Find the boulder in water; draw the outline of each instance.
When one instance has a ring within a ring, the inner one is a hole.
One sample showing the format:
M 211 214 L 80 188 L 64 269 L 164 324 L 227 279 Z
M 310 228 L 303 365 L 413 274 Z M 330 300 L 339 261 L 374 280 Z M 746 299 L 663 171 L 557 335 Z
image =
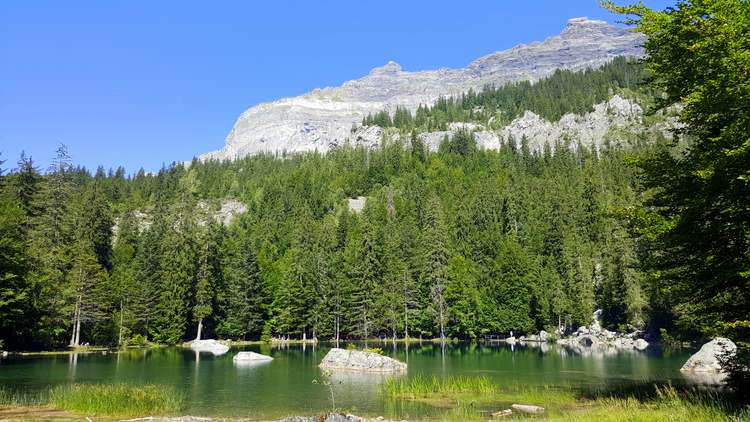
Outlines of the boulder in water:
M 645 350 L 649 345 L 649 344 L 646 340 L 642 339 L 638 339 L 634 341 L 633 347 L 639 350 Z
M 408 368 L 406 364 L 395 359 L 375 353 L 352 350 L 346 350 L 338 348 L 333 348 L 325 356 L 319 366 L 321 369 L 336 370 L 349 370 L 373 372 L 397 372 L 404 371 Z
M 712 340 L 702 346 L 700 350 L 691 356 L 682 367 L 680 370 L 684 372 L 707 372 L 720 373 L 722 370 L 719 359 L 724 356 L 730 356 L 736 353 L 737 346 L 729 339 L 720 337 Z
M 244 351 L 236 354 L 233 358 L 233 362 L 238 363 L 251 363 L 270 362 L 273 358 L 273 357 L 265 355 L 250 351 Z
M 223 344 L 216 340 L 212 339 L 206 340 L 195 340 L 190 343 L 190 348 L 198 352 L 209 352 L 215 355 L 222 355 L 228 352 L 229 347 Z

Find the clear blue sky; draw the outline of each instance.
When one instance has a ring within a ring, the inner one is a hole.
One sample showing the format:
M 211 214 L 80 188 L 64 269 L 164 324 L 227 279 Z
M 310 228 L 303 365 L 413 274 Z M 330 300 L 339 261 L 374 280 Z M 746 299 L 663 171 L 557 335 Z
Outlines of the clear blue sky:
M 153 171 L 168 163 L 220 148 L 237 115 L 252 105 L 360 77 L 391 59 L 409 70 L 464 66 L 479 56 L 560 33 L 568 18 L 581 16 L 616 21 L 616 17 L 599 8 L 597 0 L 540 0 L 518 1 L 494 0 L 434 1 L 214 1 L 51 1 L 5 0 L 0 3 L 0 147 L 6 168 L 14 166 L 22 149 L 43 167 L 47 166 L 58 143 L 67 143 L 76 162 L 89 168 L 125 166 L 130 174 L 141 167 Z M 675 1 L 655 0 L 645 2 L 648 6 L 662 9 Z

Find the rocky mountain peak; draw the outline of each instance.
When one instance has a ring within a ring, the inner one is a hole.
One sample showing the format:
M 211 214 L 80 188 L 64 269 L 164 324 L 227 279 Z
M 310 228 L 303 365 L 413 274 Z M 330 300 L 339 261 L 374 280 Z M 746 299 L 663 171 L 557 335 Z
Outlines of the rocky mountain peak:
M 402 69 L 400 65 L 394 61 L 390 60 L 387 64 L 375 68 L 371 70 L 370 75 L 395 74 L 402 71 Z
M 576 17 L 568 20 L 565 28 L 560 35 L 562 38 L 589 37 L 593 37 L 598 38 L 628 33 L 627 29 L 617 27 L 609 24 L 605 21 L 601 20 L 593 20 L 586 17 Z
M 352 127 L 359 124 L 366 115 L 383 110 L 393 111 L 398 105 L 414 111 L 421 104 L 429 105 L 442 96 L 456 96 L 471 89 L 478 91 L 488 85 L 498 86 L 523 80 L 535 81 L 550 75 L 557 69 L 579 70 L 600 66 L 618 56 L 642 56 L 643 36 L 603 22 L 580 17 L 570 20 L 562 33 L 544 40 L 489 54 L 474 61 L 465 68 L 431 70 L 415 72 L 405 71 L 393 60 L 372 70 L 368 76 L 346 82 L 342 86 L 319 89 L 297 97 L 286 98 L 252 107 L 241 114 L 228 136 L 222 150 L 200 155 L 200 159 L 231 159 L 264 152 L 285 153 L 313 151 L 326 152 L 331 148 L 352 139 Z

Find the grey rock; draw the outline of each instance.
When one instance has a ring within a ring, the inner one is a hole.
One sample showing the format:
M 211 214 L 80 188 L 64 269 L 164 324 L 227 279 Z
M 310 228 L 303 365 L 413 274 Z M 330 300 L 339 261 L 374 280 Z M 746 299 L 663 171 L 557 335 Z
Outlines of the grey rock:
M 366 197 L 358 197 L 356 198 L 349 198 L 347 199 L 348 205 L 348 207 L 351 212 L 358 213 L 362 211 L 366 205 L 367 199 Z
M 244 351 L 236 354 L 233 358 L 233 362 L 237 363 L 252 362 L 269 362 L 273 360 L 273 357 L 265 355 L 250 351 Z
M 542 407 L 533 405 L 515 404 L 511 405 L 512 410 L 520 413 L 533 414 L 540 414 L 544 413 L 545 409 L 546 408 Z
M 281 419 L 276 422 L 361 422 L 364 420 L 362 418 L 354 415 L 347 414 L 345 415 L 337 413 L 330 413 L 323 416 L 313 416 L 309 417 L 303 416 L 294 416 Z
M 639 350 L 645 350 L 649 345 L 649 344 L 646 340 L 642 339 L 638 339 L 634 341 L 633 347 Z
M 223 344 L 216 340 L 212 339 L 208 339 L 206 340 L 195 340 L 189 343 L 191 349 L 200 352 L 209 352 L 215 355 L 222 355 L 228 352 L 229 347 Z
M 352 138 L 352 130 L 367 114 L 384 110 L 392 112 L 398 105 L 414 111 L 421 104 L 431 104 L 441 96 L 456 96 L 471 89 L 480 90 L 487 85 L 500 86 L 510 82 L 525 80 L 535 81 L 551 74 L 558 69 L 578 70 L 600 66 L 618 56 L 642 56 L 643 36 L 601 21 L 579 18 L 570 20 L 561 34 L 539 42 L 519 46 L 479 58 L 464 68 L 431 70 L 416 72 L 404 71 L 397 63 L 391 62 L 374 69 L 365 77 L 347 82 L 338 87 L 318 89 L 300 96 L 257 105 L 242 113 L 229 134 L 221 150 L 201 155 L 200 159 L 231 159 L 259 153 L 273 153 L 318 151 L 323 152 Z
M 408 368 L 406 364 L 395 359 L 375 353 L 352 350 L 346 350 L 338 348 L 332 348 L 323 359 L 319 366 L 320 368 L 328 370 L 349 370 L 369 372 L 397 372 L 404 371 Z
M 121 420 L 121 422 L 144 422 L 148 421 L 159 422 L 210 422 L 214 420 L 212 418 L 202 417 L 189 416 L 169 417 L 155 417 L 151 416 L 151 417 L 138 418 L 134 419 Z
M 698 372 L 721 373 L 722 371 L 720 360 L 721 357 L 735 355 L 737 347 L 730 339 L 718 337 L 704 344 L 699 351 L 692 355 L 681 368 L 680 370 L 684 372 Z

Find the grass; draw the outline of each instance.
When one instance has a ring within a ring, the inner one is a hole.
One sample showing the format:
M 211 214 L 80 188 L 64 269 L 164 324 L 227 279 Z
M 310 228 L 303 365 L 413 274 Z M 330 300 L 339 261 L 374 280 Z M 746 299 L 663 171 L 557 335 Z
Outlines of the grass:
M 403 379 L 389 379 L 384 383 L 383 388 L 385 395 L 392 398 L 413 399 L 429 398 L 435 396 L 439 396 L 463 394 L 469 394 L 486 395 L 493 394 L 496 390 L 496 386 L 486 377 L 477 377 L 455 376 L 446 378 L 432 377 L 425 377 L 420 374 L 414 377 Z
M 0 388 L 0 407 L 15 407 L 38 406 L 43 405 L 47 403 L 47 395 L 42 393 L 32 393 L 19 391 L 10 389 Z
M 727 393 L 692 390 L 679 390 L 671 386 L 644 385 L 630 390 L 619 390 L 599 391 L 592 394 L 583 394 L 570 389 L 561 389 L 556 387 L 519 385 L 506 387 L 496 385 L 487 377 L 470 377 L 460 376 L 443 378 L 418 376 L 412 378 L 387 380 L 380 393 L 389 400 L 406 400 L 424 403 L 444 410 L 442 418 L 446 420 L 480 420 L 489 418 L 489 413 L 507 408 L 513 403 L 539 405 L 548 409 L 544 415 L 532 417 L 537 420 L 558 421 L 590 421 L 594 422 L 625 421 L 750 421 L 750 410 L 738 406 Z M 530 415 L 513 415 L 514 419 Z
M 156 415 L 165 415 L 180 411 L 184 406 L 184 397 L 171 387 L 155 385 L 133 386 L 122 384 L 74 384 L 58 386 L 46 392 L 34 394 L 24 393 L 8 390 L 0 390 L 0 406 L 11 407 L 18 407 L 39 406 L 68 411 L 86 416 L 134 417 Z
M 637 422 L 680 421 L 703 422 L 724 421 L 728 422 L 739 421 L 750 421 L 750 414 L 747 409 L 739 409 L 727 402 L 726 398 L 717 393 L 703 392 L 680 392 L 672 387 L 655 387 L 656 395 L 650 399 L 642 400 L 632 397 L 625 398 L 607 397 L 595 399 L 589 406 L 579 408 L 569 412 L 552 411 L 544 420 L 555 422 L 571 422 L 576 421 L 589 422 L 613 422 L 622 421 Z

